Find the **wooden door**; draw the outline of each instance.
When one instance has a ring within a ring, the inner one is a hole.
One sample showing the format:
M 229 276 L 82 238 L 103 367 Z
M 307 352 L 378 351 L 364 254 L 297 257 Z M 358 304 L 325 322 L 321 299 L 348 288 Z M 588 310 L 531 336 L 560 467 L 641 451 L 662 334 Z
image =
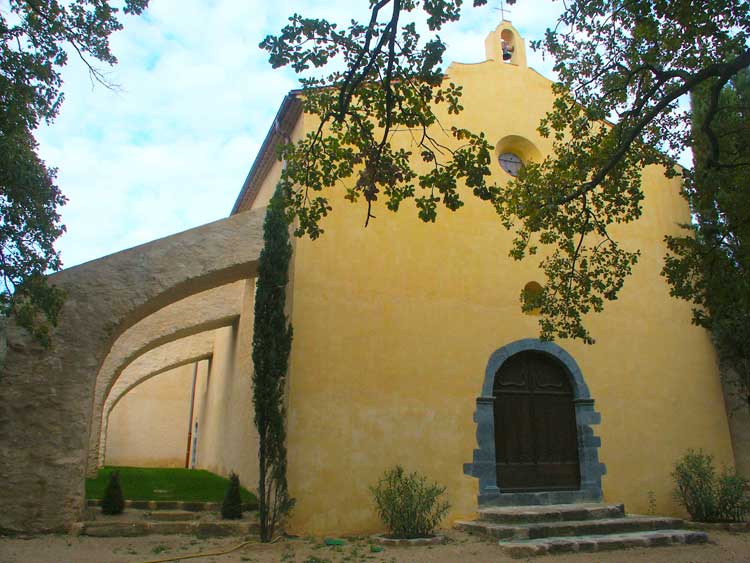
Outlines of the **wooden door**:
M 514 355 L 503 364 L 496 374 L 494 382 L 494 412 L 497 482 L 502 492 L 522 491 L 575 490 L 580 487 L 580 477 L 577 442 L 577 431 L 571 382 L 564 368 L 552 357 L 541 352 L 529 351 Z

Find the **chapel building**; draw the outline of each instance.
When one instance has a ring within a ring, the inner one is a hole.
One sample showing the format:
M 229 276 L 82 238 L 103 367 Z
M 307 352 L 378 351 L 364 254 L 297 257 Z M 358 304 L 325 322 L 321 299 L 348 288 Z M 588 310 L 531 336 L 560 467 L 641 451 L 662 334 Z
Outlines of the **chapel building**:
M 710 333 L 692 324 L 690 304 L 671 297 L 661 271 L 666 249 L 663 236 L 681 234 L 680 224 L 690 222 L 689 207 L 680 194 L 680 178 L 669 179 L 654 165 L 643 170 L 643 217 L 631 224 L 614 226 L 613 235 L 629 250 L 641 249 L 641 256 L 618 299 L 585 320 L 597 343 L 539 340 L 538 315 L 521 311 L 520 294 L 543 283 L 535 256 L 518 263 L 508 257 L 513 233 L 503 228 L 493 208 L 465 191 L 459 211 L 440 210 L 436 223 L 423 223 L 409 201 L 395 214 L 376 201 L 371 222 L 364 228 L 364 207 L 345 201 L 343 185 L 328 193 L 333 208 L 320 239 L 294 238 L 286 305 L 294 332 L 287 387 L 288 483 L 296 504 L 286 530 L 295 534 L 354 534 L 381 530 L 368 489 L 389 468 L 399 464 L 447 487 L 451 508 L 446 523 L 471 516 L 480 505 L 550 504 L 595 501 L 623 503 L 634 513 L 682 514 L 672 495 L 674 462 L 690 448 L 713 454 L 718 465 L 750 470 L 750 460 L 732 433 Z M 244 486 L 255 490 L 258 471 L 251 388 L 254 279 L 259 227 L 284 165 L 276 156 L 277 143 L 299 139 L 317 126 L 316 117 L 304 114 L 296 92 L 286 96 L 244 183 L 229 218 L 69 270 L 52 279 L 64 280 L 115 262 L 154 270 L 131 297 L 129 281 L 117 281 L 119 294 L 106 305 L 119 311 L 102 328 L 87 319 L 87 339 L 101 343 L 88 357 L 82 350 L 59 361 L 89 365 L 75 368 L 88 383 L 79 407 L 49 394 L 57 410 L 92 408 L 69 417 L 68 455 L 48 480 L 69 488 L 61 514 L 72 514 L 82 499 L 79 485 L 83 462 L 90 476 L 100 464 L 197 467 L 225 475 L 237 471 Z M 551 140 L 541 137 L 536 128 L 553 101 L 552 82 L 527 66 L 524 41 L 511 23 L 503 21 L 486 39 L 486 61 L 475 64 L 451 63 L 445 78 L 463 87 L 462 112 L 456 117 L 439 105 L 436 110 L 444 127 L 458 126 L 486 134 L 495 147 L 493 181 L 508 182 L 523 164 L 551 153 Z M 76 310 L 63 320 L 99 311 L 71 289 Z M 0 463 L 0 476 L 20 487 L 26 478 L 11 465 Z M 398 132 L 392 142 L 409 149 L 413 141 L 408 132 Z M 19 431 L 19 444 L 38 422 L 29 419 Z M 9 356 L 9 368 L 22 375 L 22 360 Z M 127 276 L 129 266 L 117 266 L 106 275 Z M 174 257 L 194 250 L 196 264 Z M 57 363 L 44 363 L 49 381 Z M 234 233 L 254 232 L 250 243 Z M 39 516 L 39 530 L 54 523 Z

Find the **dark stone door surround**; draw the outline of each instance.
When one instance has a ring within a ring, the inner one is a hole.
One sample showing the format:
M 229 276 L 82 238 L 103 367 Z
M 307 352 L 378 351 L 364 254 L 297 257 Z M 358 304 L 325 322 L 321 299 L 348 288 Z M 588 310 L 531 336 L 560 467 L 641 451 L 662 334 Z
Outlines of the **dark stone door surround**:
M 476 400 L 474 421 L 477 425 L 476 436 L 478 448 L 473 451 L 473 462 L 464 464 L 464 474 L 479 478 L 478 505 L 539 505 L 581 502 L 598 502 L 602 500 L 601 478 L 606 472 L 605 464 L 599 462 L 598 452 L 602 440 L 594 434 L 593 426 L 599 424 L 601 419 L 600 414 L 594 410 L 594 403 L 580 369 L 572 356 L 555 343 L 536 339 L 523 339 L 504 346 L 493 353 L 488 362 L 480 395 Z M 528 350 L 541 351 L 555 357 L 564 365 L 573 385 L 581 482 L 579 491 L 553 491 L 501 493 L 497 483 L 495 442 L 493 386 L 495 375 L 504 362 L 513 355 Z

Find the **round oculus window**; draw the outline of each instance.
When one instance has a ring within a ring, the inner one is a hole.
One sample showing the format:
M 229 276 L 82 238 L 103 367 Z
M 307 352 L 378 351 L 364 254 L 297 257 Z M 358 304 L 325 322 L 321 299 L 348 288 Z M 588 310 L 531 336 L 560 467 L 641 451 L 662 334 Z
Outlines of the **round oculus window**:
M 516 177 L 518 174 L 523 164 L 519 156 L 513 153 L 507 152 L 499 155 L 499 163 L 502 169 L 511 176 Z

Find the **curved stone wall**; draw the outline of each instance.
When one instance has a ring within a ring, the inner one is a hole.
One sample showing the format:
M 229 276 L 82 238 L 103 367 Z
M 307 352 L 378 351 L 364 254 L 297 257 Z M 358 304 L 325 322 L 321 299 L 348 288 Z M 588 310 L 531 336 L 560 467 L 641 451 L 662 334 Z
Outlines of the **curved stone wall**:
M 84 505 L 84 481 L 97 374 L 114 341 L 134 324 L 158 310 L 188 296 L 239 280 L 255 277 L 262 241 L 263 209 L 246 212 L 65 270 L 51 277 L 51 283 L 65 290 L 67 297 L 49 349 L 42 348 L 22 329 L 11 323 L 8 328 L 8 349 L 0 381 L 0 480 L 3 484 L 0 529 L 34 532 L 67 530 L 80 516 Z

